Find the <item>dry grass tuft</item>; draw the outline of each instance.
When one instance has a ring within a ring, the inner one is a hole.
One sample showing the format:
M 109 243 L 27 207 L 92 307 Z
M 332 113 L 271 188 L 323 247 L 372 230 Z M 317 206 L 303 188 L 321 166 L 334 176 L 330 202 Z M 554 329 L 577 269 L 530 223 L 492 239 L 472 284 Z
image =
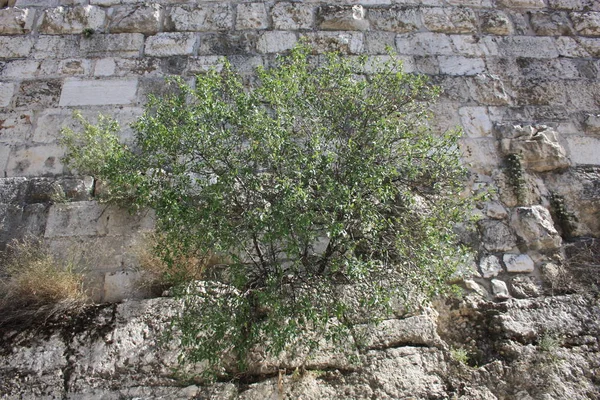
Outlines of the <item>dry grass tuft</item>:
M 3 256 L 4 263 L 0 266 L 2 274 L 0 278 L 0 326 L 9 323 L 21 324 L 33 319 L 39 322 L 40 318 L 45 319 L 80 310 L 89 300 L 83 285 L 83 275 L 75 271 L 73 265 L 55 259 L 40 242 L 33 239 L 26 239 L 19 242 L 13 242 Z

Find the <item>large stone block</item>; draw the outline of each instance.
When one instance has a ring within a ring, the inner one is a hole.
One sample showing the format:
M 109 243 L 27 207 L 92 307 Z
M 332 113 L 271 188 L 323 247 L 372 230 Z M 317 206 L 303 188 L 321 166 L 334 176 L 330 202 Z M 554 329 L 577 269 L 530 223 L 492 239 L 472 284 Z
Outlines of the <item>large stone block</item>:
M 512 103 L 512 95 L 510 89 L 505 85 L 505 81 L 496 75 L 482 73 L 484 74 L 479 74 L 472 78 L 467 80 L 467 84 L 471 98 L 481 105 L 500 106 L 508 105 Z
M 482 258 L 479 264 L 480 266 L 481 273 L 484 278 L 489 278 L 497 276 L 498 274 L 502 272 L 502 266 L 500 265 L 500 261 L 497 257 L 493 255 L 489 255 Z
M 15 98 L 15 107 L 21 107 L 29 109 L 37 109 L 57 106 L 62 84 L 61 80 L 33 80 L 29 81 L 23 81 Z
M 139 57 L 144 44 L 144 35 L 140 33 L 127 33 L 125 34 L 95 34 L 88 38 L 82 38 L 80 44 L 80 51 L 82 55 L 93 57 L 101 57 L 105 56 L 112 57 Z
M 4 34 L 8 35 L 15 34 L 23 34 L 28 33 L 31 31 L 35 14 L 34 9 L 8 8 L 6 9 L 0 9 L 0 34 Z
M 575 29 L 579 35 L 586 36 L 600 36 L 600 12 L 589 11 L 585 12 L 574 12 L 570 14 Z
M 557 132 L 552 129 L 545 126 L 539 126 L 535 127 L 529 126 L 514 126 L 512 138 L 501 139 L 501 147 L 502 151 L 505 155 L 512 154 L 519 154 L 521 157 L 521 163 L 526 168 L 538 172 L 544 172 L 568 167 L 570 163 L 566 155 L 565 149 L 559 144 Z
M 482 74 L 485 70 L 485 63 L 483 59 L 477 58 L 469 58 L 461 56 L 439 56 L 438 58 L 440 73 L 444 74 L 453 75 L 464 76 Z
M 0 82 L 0 108 L 3 107 L 7 107 L 10 105 L 13 95 L 15 91 L 15 84 L 11 82 Z
M 515 273 L 529 273 L 534 271 L 534 263 L 530 256 L 523 254 L 504 254 L 503 261 L 506 266 L 508 272 Z
M 27 57 L 30 53 L 33 47 L 34 43 L 34 39 L 30 36 L 21 36 L 17 37 L 9 36 L 0 36 L 0 59 L 20 58 Z
M 108 29 L 112 33 L 132 33 L 155 34 L 160 30 L 160 26 L 162 7 L 158 4 L 149 4 L 145 3 L 131 7 L 116 7 L 110 10 L 109 15 Z
M 40 35 L 33 49 L 33 57 L 37 59 L 55 59 L 79 57 L 79 37 L 74 35 L 60 36 L 44 35 Z
M 263 33 L 258 40 L 257 45 L 257 50 L 261 53 L 278 53 L 283 52 L 290 49 L 294 47 L 297 41 L 296 33 L 292 32 L 274 31 L 269 31 Z
M 41 145 L 17 148 L 13 150 L 9 156 L 5 172 L 6 176 L 12 177 L 17 176 L 52 176 L 63 173 L 63 167 L 59 159 L 64 155 L 64 149 L 60 146 L 52 144 Z
M 60 98 L 60 106 L 104 105 L 113 104 L 131 104 L 135 99 L 138 83 L 137 79 L 105 80 L 88 80 L 66 79 Z
M 464 130 L 468 137 L 474 138 L 490 136 L 492 133 L 492 125 L 486 107 L 461 107 L 459 110 L 459 114 L 461 118 L 461 122 Z
M 362 33 L 354 32 L 311 32 L 306 35 L 309 45 L 312 45 L 314 53 L 322 53 L 330 51 L 337 51 L 346 54 L 358 54 L 362 53 L 364 46 L 364 37 Z
M 160 33 L 150 37 L 146 40 L 145 49 L 145 55 L 150 56 L 163 57 L 177 55 L 193 55 L 197 39 L 196 33 L 190 33 L 178 32 Z
M 51 8 L 44 11 L 41 22 L 38 28 L 41 33 L 48 34 L 72 34 L 81 33 L 87 29 L 95 30 L 102 29 L 104 26 L 106 16 L 104 10 L 99 7 L 88 5 L 89 6 L 61 7 Z
M 4 63 L 0 70 L 0 77 L 4 78 L 13 79 L 29 79 L 35 77 L 39 73 L 40 61 L 34 60 L 15 60 Z
M 551 8 L 569 10 L 578 11 L 586 9 L 594 11 L 600 11 L 600 4 L 595 0 L 548 0 L 549 5 Z
M 600 138 L 587 136 L 570 136 L 566 139 L 569 150 L 570 157 L 573 163 L 579 165 L 600 165 Z
M 0 204 L 9 204 L 18 205 L 22 203 L 22 197 L 24 194 L 28 184 L 28 179 L 24 177 L 15 177 L 13 178 L 0 178 Z
M 341 31 L 346 30 L 359 30 L 361 31 L 369 29 L 369 21 L 365 17 L 365 10 L 361 5 L 347 6 L 340 6 L 333 5 L 329 6 L 322 6 L 317 9 L 317 24 L 320 29 L 325 30 Z
M 252 54 L 256 53 L 258 39 L 260 35 L 252 31 L 243 31 L 245 32 L 221 33 L 214 33 L 202 34 L 201 40 L 198 49 L 198 55 L 210 56 L 219 55 L 231 55 L 229 56 Z M 267 50 L 269 44 L 276 44 L 279 31 L 267 31 L 260 36 L 262 41 L 261 45 L 263 50 Z M 292 31 L 284 33 L 293 35 Z
M 558 52 L 553 38 L 545 37 L 521 36 L 513 36 L 511 37 L 485 37 L 484 40 L 489 50 L 491 55 L 498 55 L 508 57 L 552 58 L 558 57 Z
M 479 224 L 481 235 L 482 245 L 486 250 L 491 252 L 504 251 L 508 251 L 512 249 L 516 246 L 516 237 L 508 225 L 501 221 L 495 220 L 481 220 Z
M 269 26 L 269 22 L 267 8 L 264 3 L 248 3 L 246 4 L 238 4 L 237 9 L 236 25 L 235 23 L 236 30 L 259 29 L 267 29 Z
M 562 239 L 555 228 L 549 211 L 544 207 L 539 205 L 528 207 L 517 207 L 513 212 L 511 216 L 511 225 L 514 229 L 517 235 L 523 240 L 526 247 L 533 250 L 550 251 L 559 249 L 562 243 Z
M 165 29 L 175 31 L 224 31 L 233 30 L 233 10 L 230 4 L 214 3 L 212 4 L 204 4 L 197 6 L 186 5 L 173 7 L 168 13 L 165 20 Z
M 514 33 L 514 28 L 511 21 L 507 14 L 501 11 L 497 10 L 487 10 L 479 13 L 479 17 L 480 25 L 482 32 L 486 34 L 499 35 L 510 35 Z
M 569 36 L 574 33 L 566 13 L 556 12 L 540 11 L 530 13 L 530 23 L 534 32 L 538 35 L 551 36 L 563 36 L 561 35 Z
M 312 29 L 314 22 L 314 8 L 311 4 L 279 2 L 272 8 L 271 15 L 274 29 L 279 30 L 297 30 Z
M 498 155 L 497 142 L 494 138 L 464 138 L 460 140 L 460 144 L 462 159 L 472 169 L 479 172 L 489 174 L 501 164 L 501 161 Z
M 399 33 L 413 32 L 419 29 L 421 25 L 421 19 L 419 9 L 416 7 L 395 7 L 390 9 L 386 8 L 377 8 L 369 9 L 368 14 L 368 18 L 371 23 L 371 29 L 374 30 L 389 31 Z
M 477 18 L 473 10 L 466 8 L 458 7 L 454 8 L 446 7 L 434 7 L 432 8 L 424 8 L 422 12 L 424 25 L 429 30 L 434 32 L 453 33 L 477 33 Z
M 545 8 L 544 0 L 497 0 L 496 2 L 498 6 L 508 8 L 517 8 L 534 9 L 538 9 Z
M 449 37 L 445 34 L 424 32 L 425 33 L 419 33 L 398 35 L 396 39 L 396 47 L 399 54 L 412 55 L 446 55 L 450 56 L 455 54 Z
M 29 111 L 25 111 L 19 112 L 0 113 L 0 143 L 20 144 L 26 142 L 30 137 L 32 132 L 34 119 L 33 118 L 33 113 Z

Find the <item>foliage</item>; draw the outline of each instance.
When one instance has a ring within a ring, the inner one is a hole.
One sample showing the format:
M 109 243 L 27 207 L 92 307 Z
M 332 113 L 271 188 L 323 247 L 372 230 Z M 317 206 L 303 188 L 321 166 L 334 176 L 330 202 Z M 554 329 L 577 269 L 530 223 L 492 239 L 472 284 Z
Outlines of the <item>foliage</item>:
M 26 323 L 41 318 L 48 318 L 53 315 L 58 315 L 78 310 L 89 300 L 83 286 L 83 275 L 75 271 L 74 266 L 68 263 L 60 262 L 48 253 L 47 249 L 39 242 L 33 239 L 28 238 L 24 240 L 11 243 L 5 253 L 0 255 L 5 261 L 2 267 L 3 277 L 0 277 L 0 326 L 10 322 L 13 326 L 17 323 Z
M 506 170 L 510 183 L 514 191 L 516 197 L 519 204 L 523 204 L 526 200 L 527 192 L 527 183 L 525 177 L 525 173 L 524 169 L 522 165 L 522 156 L 516 153 L 512 153 L 505 156 L 505 161 L 507 165 Z
M 469 361 L 469 354 L 467 350 L 463 348 L 451 348 L 450 350 L 450 354 L 453 360 L 454 360 L 462 364 L 468 365 Z
M 183 254 L 217 254 L 231 261 L 222 276 L 182 288 L 187 309 L 176 323 L 183 330 L 182 343 L 187 361 L 208 360 L 213 367 L 221 367 L 222 353 L 234 352 L 242 367 L 248 351 L 259 344 L 275 354 L 291 347 L 316 346 L 320 338 L 346 338 L 357 313 L 370 320 L 385 317 L 393 301 L 421 293 L 433 296 L 448 289 L 446 282 L 466 256 L 453 230 L 456 223 L 464 221 L 470 202 L 461 195 L 465 171 L 460 164 L 457 142 L 459 132 L 434 133 L 427 123 L 430 105 L 440 92 L 423 76 L 402 73 L 400 63 L 394 58 L 380 65 L 363 58 L 348 60 L 336 54 L 311 59 L 309 49 L 301 46 L 277 59 L 275 67 L 257 69 L 257 84 L 249 89 L 226 61 L 222 70 L 198 76 L 194 86 L 187 85 L 181 78 L 171 78 L 172 93 L 161 98 L 150 96 L 144 115 L 134 124 L 135 140 L 131 148 L 118 142 L 115 123 L 104 118 L 97 127 L 85 122 L 83 132 L 63 131 L 67 164 L 78 171 L 91 174 L 106 183 L 110 199 L 131 207 L 153 207 L 162 240 L 156 248 L 157 255 L 173 269 Z M 300 335 L 309 328 L 314 336 Z

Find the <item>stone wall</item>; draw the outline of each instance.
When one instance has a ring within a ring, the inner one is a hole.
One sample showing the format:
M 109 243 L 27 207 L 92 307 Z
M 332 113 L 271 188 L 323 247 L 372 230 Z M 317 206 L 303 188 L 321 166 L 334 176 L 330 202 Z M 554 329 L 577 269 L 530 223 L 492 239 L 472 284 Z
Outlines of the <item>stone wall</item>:
M 71 113 L 77 109 L 92 120 L 100 113 L 113 115 L 124 125 L 123 138 L 132 135 L 126 125 L 140 115 L 147 94 L 164 90 L 163 76 L 177 74 L 189 78 L 219 64 L 224 55 L 244 74 L 251 74 L 255 66 L 268 64 L 277 52 L 285 52 L 304 36 L 317 52 L 339 50 L 350 57 L 362 54 L 384 59 L 389 45 L 399 54 L 407 71 L 429 74 L 445 91 L 435 110 L 435 124 L 440 130 L 462 125 L 466 135 L 461 143 L 465 161 L 471 164 L 473 190 L 492 189 L 494 194 L 478 211 L 484 218 L 479 224 L 480 255 L 470 268 L 466 286 L 496 299 L 539 295 L 544 271 L 553 271 L 562 261 L 563 240 L 600 235 L 600 3 L 595 0 L 460 0 L 254 1 L 159 0 L 142 2 L 133 0 L 15 0 L 0 4 L 0 68 L 0 248 L 13 238 L 29 234 L 43 236 L 55 252 L 65 256 L 73 253 L 90 265 L 98 300 L 118 300 L 132 273 L 131 249 L 152 226 L 151 214 L 133 216 L 94 201 L 95 180 L 70 176 L 59 160 L 63 152 L 56 140 L 62 126 L 76 126 Z

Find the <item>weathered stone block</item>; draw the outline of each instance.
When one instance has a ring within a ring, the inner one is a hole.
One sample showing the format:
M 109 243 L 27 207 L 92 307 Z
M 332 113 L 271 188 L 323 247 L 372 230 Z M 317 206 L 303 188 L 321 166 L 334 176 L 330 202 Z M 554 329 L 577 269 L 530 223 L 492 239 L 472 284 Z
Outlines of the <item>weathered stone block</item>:
M 62 84 L 61 80 L 32 80 L 22 82 L 15 98 L 15 107 L 26 107 L 29 109 L 37 109 L 57 106 Z
M 263 3 L 248 3 L 246 4 L 239 4 L 237 7 L 236 28 L 237 30 L 258 29 L 267 29 L 269 26 L 268 14 L 266 5 Z
M 72 58 L 78 56 L 79 46 L 79 37 L 75 36 L 62 36 L 40 35 L 34 47 L 33 53 L 33 57 L 37 59 Z
M 12 151 L 9 157 L 5 172 L 7 176 L 54 176 L 63 172 L 63 167 L 59 159 L 64 155 L 64 149 L 60 146 L 54 144 L 46 145 L 30 146 L 26 148 L 18 148 Z
M 17 37 L 9 36 L 0 36 L 0 59 L 19 58 L 27 57 L 30 53 L 33 47 L 34 43 L 34 39 L 29 36 L 24 37 L 22 36 Z
M 482 239 L 482 243 L 485 249 L 491 252 L 500 251 L 508 251 L 512 249 L 516 246 L 516 237 L 507 224 L 501 221 L 495 220 L 483 220 L 478 223 L 479 225 Z
M 396 34 L 393 32 L 369 31 L 365 33 L 365 38 L 364 51 L 368 54 L 387 54 L 387 48 L 395 48 L 395 42 Z
M 478 37 L 473 35 L 447 35 L 453 45 L 455 50 L 452 55 L 458 54 L 470 57 L 482 57 L 487 56 L 491 53 L 488 49 L 485 41 Z
M 486 38 L 485 42 L 492 55 L 498 54 L 502 56 L 511 57 L 549 58 L 555 58 L 559 56 L 553 38 L 545 37 L 515 36 L 513 37 L 496 37 Z
M 116 7 L 110 10 L 109 17 L 108 28 L 111 33 L 141 33 L 149 35 L 159 32 L 162 8 L 159 4 L 141 4 L 133 7 Z
M 175 31 L 225 31 L 233 29 L 233 8 L 228 4 L 221 4 L 215 3 L 213 4 L 203 4 L 199 6 L 191 6 L 186 5 L 173 7 L 168 13 L 165 20 L 165 29 Z
M 534 263 L 531 257 L 525 254 L 504 254 L 503 261 L 506 267 L 508 272 L 513 273 L 529 273 L 534 271 Z
M 585 47 L 580 43 L 580 39 L 578 37 L 577 39 L 570 37 L 561 36 L 561 37 L 556 38 L 556 45 L 558 53 L 562 57 L 587 58 L 591 56 Z
M 35 60 L 15 60 L 4 63 L 0 68 L 0 75 L 2 78 L 17 79 L 28 79 L 34 77 L 38 72 L 40 62 Z
M 549 5 L 551 8 L 578 11 L 585 9 L 596 11 L 600 11 L 600 4 L 595 0 L 548 0 Z
M 477 32 L 477 19 L 473 10 L 465 8 L 433 7 L 435 8 L 424 8 L 422 12 L 424 25 L 429 30 L 434 32 L 455 33 L 473 33 Z
M 255 54 L 259 37 L 255 32 L 248 31 L 237 33 L 211 33 L 202 35 L 198 49 L 198 55 L 212 56 L 217 55 L 238 55 Z M 264 40 L 278 36 L 274 31 L 269 31 L 262 34 L 266 35 Z M 268 44 L 267 42 L 263 42 L 264 45 Z
M 82 38 L 80 44 L 80 50 L 82 55 L 93 57 L 101 57 L 105 56 L 112 57 L 138 57 L 141 53 L 144 42 L 144 35 L 140 33 L 131 33 L 127 34 L 95 34 L 88 38 Z
M 270 31 L 268 32 L 264 32 L 259 38 L 257 42 L 257 50 L 261 53 L 277 53 L 285 51 L 290 49 L 294 47 L 297 41 L 296 34 L 292 32 L 274 31 Z
M 82 202 L 55 204 L 50 207 L 45 233 L 46 238 L 68 237 L 79 236 L 105 236 L 108 232 L 108 222 L 110 219 L 110 213 L 107 205 L 103 205 L 93 201 Z
M 14 177 L 12 178 L 0 178 L 0 204 L 9 204 L 18 205 L 22 203 L 22 197 L 27 187 L 28 183 L 28 179 L 24 177 Z
M 297 30 L 312 29 L 314 22 L 314 7 L 309 4 L 296 3 L 278 2 L 272 9 L 271 13 L 274 29 L 279 30 Z
M 25 142 L 30 138 L 33 127 L 33 113 L 29 111 L 20 112 L 0 113 L 0 142 L 3 143 L 20 144 Z
M 600 165 L 600 138 L 585 136 L 570 136 L 566 138 L 568 147 L 570 151 L 570 157 L 574 164 L 585 165 Z
M 500 261 L 495 255 L 490 255 L 482 258 L 479 264 L 482 276 L 485 278 L 489 278 L 497 276 L 502 271 L 502 267 Z
M 491 282 L 492 293 L 494 294 L 494 298 L 498 300 L 505 300 L 510 298 L 510 295 L 506 284 L 504 281 L 497 279 L 492 279 Z
M 589 11 L 585 12 L 576 12 L 570 13 L 571 19 L 573 22 L 574 27 L 578 34 L 584 36 L 600 36 L 600 12 Z
M 483 59 L 475 58 L 469 58 L 461 56 L 439 56 L 438 59 L 440 73 L 444 74 L 464 76 L 481 74 L 485 69 L 485 63 Z
M 94 76 L 111 76 L 115 74 L 116 68 L 116 61 L 112 58 L 103 58 L 96 61 L 94 67 L 94 73 L 93 71 Z
M 448 36 L 440 33 L 433 33 L 426 32 L 420 33 L 398 35 L 396 39 L 396 47 L 399 54 L 412 55 L 454 55 L 452 44 Z
M 350 30 L 359 30 L 361 31 L 369 29 L 369 21 L 365 17 L 365 11 L 363 7 L 359 5 L 349 6 L 335 6 L 322 6 L 317 9 L 317 24 L 320 29 L 327 30 L 341 31 Z
M 567 87 L 566 82 L 557 79 L 553 80 L 546 78 L 526 78 L 517 80 L 513 83 L 513 87 L 515 99 L 518 105 L 540 105 L 561 106 L 567 104 Z
M 545 251 L 559 249 L 562 243 L 562 239 L 554 227 L 553 221 L 549 211 L 544 207 L 540 205 L 536 205 L 529 207 L 519 207 L 514 210 L 511 217 L 511 225 L 515 230 L 516 234 L 521 238 L 529 249 Z
M 377 9 L 379 8 L 369 9 L 368 18 L 371 23 L 371 29 L 374 30 L 389 31 L 399 33 L 405 33 L 415 31 L 421 27 L 420 14 L 417 7 L 395 7 L 390 9 Z
M 498 155 L 497 144 L 497 140 L 490 138 L 464 138 L 460 140 L 460 145 L 462 158 L 465 163 L 468 163 L 473 170 L 484 173 L 490 173 L 500 165 L 501 161 Z
M 557 12 L 539 11 L 539 12 L 530 12 L 530 23 L 534 32 L 538 35 L 553 36 L 559 36 L 563 35 L 568 36 L 573 34 L 573 30 L 570 25 L 567 15 L 564 13 Z
M 507 14 L 501 11 L 495 10 L 489 10 L 487 11 L 483 11 L 479 13 L 479 17 L 480 25 L 482 32 L 486 34 L 499 35 L 510 35 L 514 33 L 514 28 L 510 19 Z
M 7 107 L 10 105 L 13 95 L 15 91 L 15 84 L 11 82 L 0 82 L 0 107 Z
M 523 299 L 527 298 L 536 297 L 540 296 L 542 292 L 542 287 L 540 283 L 535 278 L 528 276 L 516 276 L 510 280 L 510 287 L 512 294 L 513 292 L 514 297 Z
M 503 219 L 507 218 L 508 214 L 505 208 L 501 203 L 494 201 L 495 202 L 490 202 L 486 204 L 485 211 L 486 216 L 493 219 Z
M 137 90 L 138 79 L 110 80 L 88 80 L 66 79 L 60 98 L 60 106 L 102 105 L 109 104 L 129 104 L 134 101 Z
M 469 89 L 470 96 L 478 103 L 484 105 L 490 105 L 499 106 L 512 104 L 512 96 L 510 90 L 505 86 L 505 81 L 494 75 L 484 73 L 467 80 L 467 85 Z
M 13 34 L 22 34 L 29 33 L 32 28 L 35 12 L 33 9 L 9 8 L 5 9 L 0 9 L 0 34 L 12 35 Z
M 595 112 L 600 109 L 600 96 L 597 95 L 600 93 L 600 82 L 584 80 L 574 80 L 569 82 L 563 87 L 568 99 L 567 106 L 574 111 L 580 111 Z
M 125 299 L 144 298 L 144 292 L 141 287 L 141 281 L 143 277 L 143 273 L 140 271 L 116 271 L 114 272 L 108 272 L 105 274 L 104 281 L 102 301 L 105 302 L 119 302 Z
M 312 45 L 314 53 L 322 53 L 332 51 L 337 51 L 346 54 L 358 54 L 362 53 L 364 45 L 364 37 L 362 33 L 354 32 L 311 32 L 306 35 L 309 45 Z
M 508 8 L 517 8 L 536 9 L 545 8 L 544 0 L 497 0 L 496 2 L 498 6 Z
M 190 75 L 195 75 L 208 72 L 209 70 L 214 69 L 217 71 L 221 70 L 223 66 L 223 59 L 219 56 L 200 56 L 196 57 L 192 57 L 188 60 L 187 71 Z
M 464 130 L 468 137 L 474 138 L 490 136 L 492 133 L 492 125 L 486 107 L 461 107 L 459 110 L 459 114 L 461 118 L 461 122 Z
M 521 163 L 526 168 L 538 172 L 544 172 L 568 167 L 570 164 L 565 151 L 558 141 L 557 132 L 545 126 L 531 127 L 527 127 L 515 126 L 513 138 L 505 139 L 501 139 L 501 147 L 504 154 L 520 154 L 522 158 Z
M 106 15 L 104 9 L 91 5 L 86 6 L 66 7 L 61 7 L 46 9 L 43 14 L 41 22 L 38 28 L 41 33 L 48 34 L 70 34 L 81 33 L 87 29 L 98 30 L 104 27 Z
M 196 33 L 189 33 L 177 32 L 175 33 L 160 33 L 154 36 L 149 37 L 146 41 L 145 50 L 145 54 L 149 56 L 163 57 L 177 55 L 192 55 L 197 41 Z
M 492 0 L 446 0 L 448 4 L 457 6 L 461 6 L 470 7 L 470 6 L 477 7 L 484 7 L 489 8 L 493 7 Z M 438 0 L 437 4 L 430 4 L 433 5 L 442 5 L 440 0 L 439 2 Z

